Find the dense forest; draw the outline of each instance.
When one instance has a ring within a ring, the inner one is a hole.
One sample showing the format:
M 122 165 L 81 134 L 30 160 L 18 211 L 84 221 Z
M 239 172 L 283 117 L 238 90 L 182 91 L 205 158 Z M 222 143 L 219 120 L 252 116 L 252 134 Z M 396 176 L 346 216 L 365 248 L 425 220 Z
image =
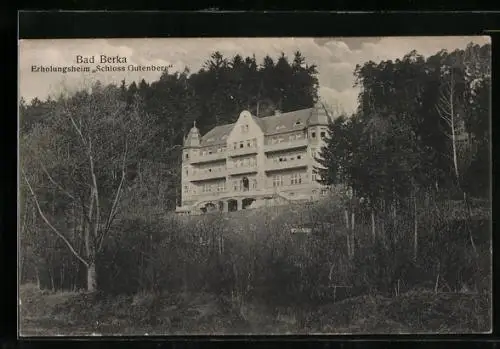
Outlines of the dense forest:
M 320 162 L 322 166 L 318 169 L 327 184 L 348 183 L 360 195 L 375 201 L 390 201 L 398 196 L 405 197 L 422 193 L 451 191 L 482 197 L 490 197 L 490 131 L 491 45 L 480 46 L 471 44 L 464 50 L 457 50 L 450 53 L 442 51 L 426 59 L 415 51 L 396 61 L 368 62 L 355 70 L 356 84 L 361 88 L 358 110 L 353 116 L 340 116 L 330 126 L 330 139 L 328 147 L 322 151 Z
M 355 84 L 360 89 L 358 110 L 352 115 L 333 115 L 326 147 L 319 153 L 317 170 L 326 185 L 347 184 L 353 191 L 353 197 L 333 191 L 328 200 L 314 207 L 284 209 L 281 213 L 264 212 L 231 220 L 216 215 L 186 222 L 170 215 L 179 197 L 180 150 L 183 138 L 195 120 L 202 134 L 216 125 L 234 122 L 243 108 L 259 116 L 311 107 L 318 102 L 318 72 L 299 51 L 290 61 L 285 55 L 257 62 L 255 57 L 224 57 L 216 51 L 198 72 L 166 73 L 153 83 L 135 82 L 104 86 L 98 83 L 89 90 L 45 100 L 20 101 L 21 283 L 32 282 L 40 289 L 101 291 L 107 294 L 205 292 L 227 298 L 240 311 L 251 302 L 271 302 L 271 307 L 301 304 L 318 304 L 366 294 L 388 297 L 423 288 L 437 294 L 442 288 L 456 292 L 465 286 L 481 293 L 481 309 L 474 325 L 484 330 L 489 314 L 483 301 L 491 291 L 490 240 L 484 218 L 477 223 L 477 207 L 489 208 L 490 182 L 490 123 L 491 45 L 471 45 L 451 52 L 441 51 L 426 58 L 413 51 L 394 61 L 367 62 L 354 70 Z M 299 241 L 289 238 L 289 223 L 302 224 L 307 220 L 319 226 L 319 234 Z M 306 317 L 300 325 L 305 330 Z

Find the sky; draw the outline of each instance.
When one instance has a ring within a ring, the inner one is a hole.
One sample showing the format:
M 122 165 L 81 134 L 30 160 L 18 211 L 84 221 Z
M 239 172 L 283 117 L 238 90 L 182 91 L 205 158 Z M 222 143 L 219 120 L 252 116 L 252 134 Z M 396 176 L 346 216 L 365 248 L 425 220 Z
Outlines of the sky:
M 127 64 L 171 66 L 170 71 L 182 71 L 186 66 L 193 72 L 197 71 L 214 51 L 220 51 L 226 58 L 239 54 L 245 57 L 255 55 L 260 64 L 266 54 L 276 59 L 283 51 L 291 60 L 295 51 L 300 50 L 308 64 L 314 64 L 318 67 L 319 89 L 320 98 L 330 105 L 349 113 L 356 109 L 358 90 L 354 86 L 354 78 L 353 73 L 355 66 L 371 60 L 377 62 L 383 60 L 402 58 L 406 54 L 413 50 L 427 57 L 443 49 L 451 51 L 458 48 L 465 48 L 468 43 L 473 42 L 481 45 L 491 42 L 488 36 L 449 36 L 447 37 L 387 37 L 345 38 L 219 38 L 99 39 L 19 40 L 19 95 L 28 101 L 34 98 L 45 99 L 49 96 L 56 96 L 63 91 L 75 91 L 95 80 L 119 84 L 124 78 L 127 82 L 138 81 L 144 78 L 148 83 L 157 80 L 162 72 L 103 72 L 89 73 L 31 72 L 32 65 L 55 66 L 63 66 L 76 65 L 76 55 L 90 56 L 95 55 L 97 60 L 100 54 L 111 56 L 119 55 L 127 58 Z

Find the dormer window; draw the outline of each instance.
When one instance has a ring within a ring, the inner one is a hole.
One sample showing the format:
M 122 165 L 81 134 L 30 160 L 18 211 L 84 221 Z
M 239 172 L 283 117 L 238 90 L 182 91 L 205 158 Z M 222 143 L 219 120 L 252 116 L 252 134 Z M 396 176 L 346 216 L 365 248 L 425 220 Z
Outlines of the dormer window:
M 302 125 L 302 122 L 299 120 L 295 122 L 295 126 L 299 126 Z

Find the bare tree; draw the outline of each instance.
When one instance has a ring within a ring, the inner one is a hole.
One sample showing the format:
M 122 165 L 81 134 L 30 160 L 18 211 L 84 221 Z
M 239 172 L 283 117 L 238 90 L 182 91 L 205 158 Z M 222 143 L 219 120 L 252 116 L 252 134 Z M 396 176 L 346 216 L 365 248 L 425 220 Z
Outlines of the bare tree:
M 70 97 L 61 97 L 45 126 L 37 126 L 28 134 L 20 135 L 21 174 L 39 215 L 55 236 L 63 241 L 71 252 L 87 268 L 87 291 L 95 291 L 97 279 L 96 263 L 98 253 L 102 250 L 104 242 L 120 210 L 120 204 L 130 178 L 128 169 L 141 158 L 145 146 L 152 135 L 151 121 L 148 115 L 142 113 L 139 100 L 129 105 L 120 99 L 117 89 L 113 86 L 103 87 L 97 82 L 91 93 L 80 92 Z M 81 224 L 78 235 L 73 233 L 63 217 L 79 212 Z M 54 200 L 58 212 L 48 210 L 48 203 L 44 198 L 47 188 L 58 191 Z M 84 249 L 77 249 L 78 243 L 83 240 Z
M 454 172 L 457 183 L 459 183 L 459 171 L 457 149 L 457 131 L 459 124 L 458 115 L 456 105 L 456 78 L 453 69 L 446 74 L 449 76 L 444 82 L 440 92 L 440 96 L 436 109 L 440 116 L 445 122 L 449 128 L 449 132 L 447 132 L 447 136 L 450 138 L 452 146 L 452 155 Z

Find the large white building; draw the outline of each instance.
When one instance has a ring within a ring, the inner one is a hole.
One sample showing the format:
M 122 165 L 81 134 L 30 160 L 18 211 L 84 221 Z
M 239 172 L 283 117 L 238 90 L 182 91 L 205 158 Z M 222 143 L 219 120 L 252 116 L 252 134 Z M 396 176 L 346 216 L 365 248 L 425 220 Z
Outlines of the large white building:
M 326 194 L 326 189 L 319 183 L 314 168 L 317 163 L 315 159 L 327 136 L 328 117 L 323 108 L 316 107 L 260 118 L 247 111 L 241 112 L 237 121 L 232 124 L 218 126 L 201 136 L 195 124 L 185 139 L 182 159 L 182 193 L 181 206 L 177 208 L 176 212 L 193 214 L 216 210 L 226 212 L 268 205 L 276 205 L 299 200 L 315 200 Z

